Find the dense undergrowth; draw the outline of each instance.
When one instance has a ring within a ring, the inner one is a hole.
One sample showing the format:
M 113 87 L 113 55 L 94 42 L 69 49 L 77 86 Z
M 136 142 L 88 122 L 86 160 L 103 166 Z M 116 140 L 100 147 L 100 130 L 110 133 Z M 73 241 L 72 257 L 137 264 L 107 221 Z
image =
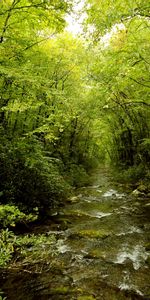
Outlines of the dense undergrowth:
M 120 182 L 126 182 L 130 183 L 134 185 L 139 183 L 142 182 L 148 185 L 150 181 L 150 170 L 148 165 L 146 166 L 145 166 L 142 164 L 141 164 L 137 166 L 134 166 L 126 168 L 116 168 L 115 171 L 117 175 Z
M 40 234 L 36 235 L 34 234 L 16 235 L 11 231 L 7 229 L 3 229 L 0 233 L 0 255 L 1 253 L 0 262 L 0 268 L 4 268 L 7 267 L 10 262 L 12 266 L 19 268 L 19 266 L 24 266 L 22 265 L 30 266 L 31 264 L 42 263 L 43 263 L 44 266 L 49 260 L 50 263 L 50 257 L 51 257 L 55 254 L 56 256 L 56 241 L 54 236 L 52 235 L 44 234 Z

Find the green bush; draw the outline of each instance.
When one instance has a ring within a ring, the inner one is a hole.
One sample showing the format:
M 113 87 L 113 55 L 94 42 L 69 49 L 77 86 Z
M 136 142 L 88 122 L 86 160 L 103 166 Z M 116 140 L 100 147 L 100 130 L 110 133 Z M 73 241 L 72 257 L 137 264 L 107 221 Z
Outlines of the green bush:
M 38 217 L 38 211 L 37 211 L 33 214 L 31 214 L 31 213 L 27 215 L 19 210 L 16 206 L 7 204 L 8 205 L 0 205 L 0 227 L 4 227 L 3 228 L 11 226 L 12 227 L 14 227 L 19 221 L 19 223 L 30 222 L 36 220 Z
M 80 187 L 85 185 L 88 184 L 89 180 L 89 177 L 86 171 L 82 165 L 70 164 L 66 166 L 68 167 L 67 168 L 66 175 L 67 173 L 66 179 L 69 183 L 71 185 L 76 187 Z
M 66 196 L 69 191 L 69 185 L 65 181 L 60 172 L 59 167 L 58 160 L 47 155 L 39 141 L 34 137 L 27 137 L 9 141 L 4 137 L 1 144 L 0 148 L 1 154 L 0 163 L 1 167 L 0 176 L 0 196 L 1 203 L 14 203 L 18 206 L 22 205 L 30 211 L 32 211 L 35 207 L 39 207 L 39 211 L 42 211 L 54 206 L 61 200 L 66 197 Z
M 146 181 L 145 182 L 149 180 L 150 178 L 149 168 L 147 164 L 147 167 L 141 163 L 142 164 L 131 166 L 133 167 L 124 168 L 126 167 L 115 167 L 113 170 L 113 177 L 121 182 L 126 182 L 131 183 L 133 184 L 138 182 L 142 180 Z
M 43 234 L 34 235 L 36 234 L 30 234 L 32 235 L 18 236 L 16 239 L 15 243 L 15 247 L 18 253 L 18 259 L 22 259 L 20 260 L 28 263 L 28 264 L 36 262 L 42 260 L 48 260 L 49 262 L 50 257 L 56 254 L 56 245 L 55 247 L 56 241 L 54 235 L 50 234 L 51 235 Z
M 54 235 L 41 234 L 35 235 L 34 234 L 21 236 L 17 236 L 12 232 L 7 229 L 3 230 L 0 231 L 0 268 L 2 268 L 7 267 L 10 262 L 14 257 L 15 259 L 15 263 L 21 259 L 22 264 L 24 262 L 29 264 L 32 263 L 38 262 L 41 260 L 46 260 L 49 262 L 50 257 L 54 255 L 56 255 L 56 241 Z
M 0 235 L 0 267 L 4 267 L 7 266 L 8 262 L 11 260 L 13 252 L 14 252 L 14 245 L 16 237 L 15 237 L 14 233 L 7 229 L 5 230 L 1 230 Z
M 3 294 L 4 294 L 2 290 L 0 288 L 0 300 L 6 300 L 7 298 L 8 297 L 4 297 Z

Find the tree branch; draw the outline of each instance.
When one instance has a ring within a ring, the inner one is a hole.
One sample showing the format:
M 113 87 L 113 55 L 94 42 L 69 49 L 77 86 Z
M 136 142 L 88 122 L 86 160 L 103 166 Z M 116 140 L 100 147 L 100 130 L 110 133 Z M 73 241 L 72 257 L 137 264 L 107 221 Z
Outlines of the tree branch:
M 4 36 L 7 29 L 9 20 L 12 14 L 11 14 L 13 9 L 16 7 L 14 6 L 20 2 L 20 0 L 14 0 L 9 10 L 8 9 L 8 14 L 5 20 L 2 31 L 0 39 L 0 43 L 3 43 L 4 39 Z
M 25 9 L 41 7 L 43 6 L 43 3 L 39 3 L 37 4 L 27 5 L 15 7 L 5 10 L 2 14 L 1 12 L 0 15 L 3 15 L 10 12 L 11 11 L 13 10 L 11 9 L 16 10 Z M 20 1 L 21 0 L 17 1 L 20 2 Z M 46 9 L 46 7 L 43 8 Z M 15 5 L 17 4 L 16 2 Z
M 125 107 L 127 105 L 131 105 L 134 104 L 132 105 L 137 104 L 142 104 L 146 106 L 150 106 L 150 104 L 147 103 L 143 101 L 135 101 L 133 102 L 128 102 L 124 103 Z
M 35 46 L 36 45 L 37 45 L 49 39 L 55 35 L 53 33 L 52 35 L 41 40 L 37 41 L 32 44 L 31 44 L 23 49 L 22 50 L 21 52 L 27 51 L 29 49 Z M 14 58 L 16 55 L 16 54 L 10 57 L 8 58 L 10 59 Z
M 138 84 L 143 86 L 146 87 L 150 88 L 150 86 L 147 85 L 142 83 L 135 79 L 131 77 L 128 78 L 130 79 Z

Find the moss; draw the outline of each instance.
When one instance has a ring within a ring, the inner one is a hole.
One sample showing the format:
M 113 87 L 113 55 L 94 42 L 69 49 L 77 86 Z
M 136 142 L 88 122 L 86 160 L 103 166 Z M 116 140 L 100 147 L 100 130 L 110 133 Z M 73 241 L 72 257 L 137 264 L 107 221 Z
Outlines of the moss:
M 76 299 L 79 300 L 92 300 L 96 299 L 92 296 L 88 296 L 84 295 L 86 296 L 80 296 Z
M 86 216 L 90 217 L 88 214 L 83 212 L 79 210 L 71 210 L 67 212 L 66 215 L 71 216 L 85 217 Z
M 83 216 L 87 216 L 87 213 L 79 210 L 75 210 L 74 212 L 73 210 L 73 214 L 75 214 L 82 217 Z
M 105 238 L 109 236 L 110 234 L 110 232 L 108 232 L 102 229 L 100 230 L 93 230 L 89 229 L 91 230 L 82 230 L 77 233 L 78 236 L 82 237 L 97 238 Z
M 52 290 L 52 293 L 55 294 L 67 294 L 69 291 L 69 287 L 63 286 L 59 286 L 61 287 L 58 287 Z
M 91 251 L 85 256 L 85 258 L 94 259 L 100 259 L 100 258 L 104 259 L 105 257 L 105 253 L 102 251 L 98 249 L 95 249 Z

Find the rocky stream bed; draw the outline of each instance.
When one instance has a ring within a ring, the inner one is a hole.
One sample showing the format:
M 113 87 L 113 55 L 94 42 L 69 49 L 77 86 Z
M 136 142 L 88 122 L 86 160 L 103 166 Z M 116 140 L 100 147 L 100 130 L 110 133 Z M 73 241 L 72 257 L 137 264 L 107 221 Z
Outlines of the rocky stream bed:
M 150 242 L 149 238 L 150 226 L 149 220 L 150 212 L 149 197 L 140 195 L 132 195 L 127 187 L 114 183 L 107 170 L 103 170 L 96 173 L 93 177 L 93 185 L 81 188 L 76 191 L 76 195 L 70 199 L 66 205 L 58 211 L 54 211 L 52 218 L 56 221 L 49 224 L 43 225 L 43 231 L 49 235 L 53 234 L 56 240 L 55 245 L 57 255 L 50 256 L 49 261 L 44 264 L 39 261 L 36 268 L 31 265 L 30 267 L 10 268 L 4 272 L 1 277 L 1 286 L 6 295 L 8 300 L 45 300 L 49 299 L 56 300 L 126 300 L 150 299 Z M 38 232 L 38 226 L 35 231 Z

